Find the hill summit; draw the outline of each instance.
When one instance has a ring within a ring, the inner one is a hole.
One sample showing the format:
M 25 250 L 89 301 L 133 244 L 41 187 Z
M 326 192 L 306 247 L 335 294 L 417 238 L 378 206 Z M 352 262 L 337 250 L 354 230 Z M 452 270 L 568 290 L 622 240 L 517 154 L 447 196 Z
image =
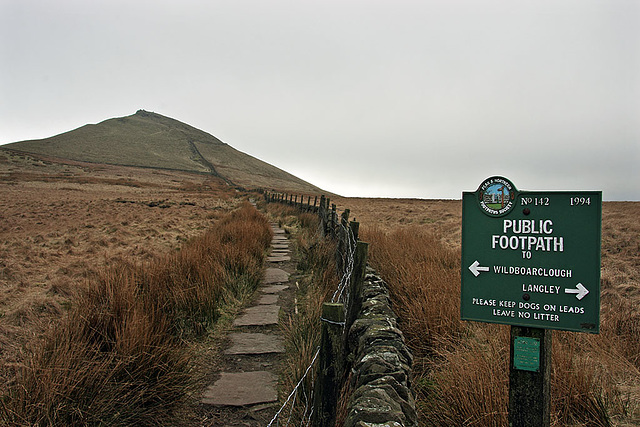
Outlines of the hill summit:
M 138 110 L 134 115 L 109 119 L 96 124 L 90 124 L 49 138 L 17 142 L 5 145 L 3 148 L 77 161 L 173 170 L 210 174 L 220 177 L 230 184 L 252 189 L 257 188 L 273 189 L 282 191 L 321 192 L 318 188 L 276 167 L 235 149 L 212 135 L 182 122 L 153 112 Z

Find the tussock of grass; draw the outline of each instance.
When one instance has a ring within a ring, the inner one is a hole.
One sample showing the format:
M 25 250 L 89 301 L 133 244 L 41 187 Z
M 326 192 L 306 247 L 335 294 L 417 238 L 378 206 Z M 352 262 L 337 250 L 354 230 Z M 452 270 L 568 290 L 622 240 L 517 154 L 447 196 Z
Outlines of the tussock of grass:
M 431 353 L 438 343 L 446 342 L 461 334 L 464 328 L 460 320 L 459 301 L 454 297 L 460 294 L 459 271 L 459 254 L 444 247 L 435 236 L 417 228 L 408 228 L 398 229 L 391 233 L 384 233 L 377 229 L 363 228 L 362 233 L 364 240 L 370 242 L 370 261 L 391 286 L 390 291 L 394 301 L 394 309 L 398 315 L 401 327 L 416 356 L 425 356 Z
M 27 363 L 17 368 L 16 380 L 1 399 L 0 420 L 7 425 L 175 425 L 175 418 L 200 382 L 193 371 L 189 352 L 183 339 L 200 335 L 216 320 L 218 310 L 224 299 L 253 292 L 259 282 L 264 254 L 272 236 L 265 218 L 248 204 L 224 217 L 202 236 L 189 241 L 180 251 L 145 265 L 124 259 L 105 268 L 78 298 L 64 320 L 49 331 L 41 346 L 34 347 Z
M 471 426 L 507 425 L 509 353 L 509 330 L 507 326 L 461 322 L 459 318 L 459 251 L 447 249 L 436 237 L 417 228 L 405 228 L 387 232 L 364 228 L 361 233 L 370 244 L 370 261 L 389 284 L 395 311 L 399 318 L 401 328 L 414 354 L 414 385 L 424 425 Z M 605 294 L 602 302 L 601 333 L 597 335 L 557 332 L 553 334 L 552 397 L 552 425 L 608 426 L 615 424 L 616 420 L 623 420 L 637 409 L 637 391 L 640 374 L 638 363 L 640 347 L 640 319 L 628 300 L 614 294 Z

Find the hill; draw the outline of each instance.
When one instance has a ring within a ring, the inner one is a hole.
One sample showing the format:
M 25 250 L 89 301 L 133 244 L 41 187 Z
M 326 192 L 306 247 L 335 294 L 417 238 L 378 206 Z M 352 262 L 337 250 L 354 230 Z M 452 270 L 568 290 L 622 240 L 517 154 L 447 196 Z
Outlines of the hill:
M 311 193 L 318 193 L 322 190 L 276 167 L 237 150 L 208 133 L 174 119 L 156 113 L 139 110 L 134 115 L 106 120 L 97 124 L 89 124 L 68 132 L 45 139 L 24 141 L 7 144 L 3 148 L 29 153 L 85 162 L 193 172 L 210 174 L 220 177 L 230 184 L 250 189 L 260 188 Z

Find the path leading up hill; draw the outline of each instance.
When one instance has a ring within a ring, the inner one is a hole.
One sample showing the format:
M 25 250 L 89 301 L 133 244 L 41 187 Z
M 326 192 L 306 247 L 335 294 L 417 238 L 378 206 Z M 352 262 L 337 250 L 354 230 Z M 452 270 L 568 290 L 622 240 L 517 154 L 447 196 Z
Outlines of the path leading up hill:
M 294 304 L 296 269 L 291 257 L 290 242 L 284 230 L 272 223 L 274 235 L 269 255 L 266 261 L 265 275 L 254 301 L 234 322 L 233 331 L 229 334 L 223 358 L 221 371 L 217 373 L 213 381 L 206 390 L 201 400 L 202 426 L 267 426 L 279 408 L 277 387 L 278 376 L 284 345 L 278 326 L 279 314 L 291 312 Z
M 315 194 L 323 192 L 319 188 L 285 171 L 234 148 L 208 133 L 180 121 L 152 112 L 140 110 L 133 115 L 109 119 L 96 124 L 88 124 L 77 129 L 44 139 L 17 142 L 5 145 L 1 148 L 63 159 L 85 162 L 212 174 L 225 180 L 228 184 L 248 189 L 261 188 Z

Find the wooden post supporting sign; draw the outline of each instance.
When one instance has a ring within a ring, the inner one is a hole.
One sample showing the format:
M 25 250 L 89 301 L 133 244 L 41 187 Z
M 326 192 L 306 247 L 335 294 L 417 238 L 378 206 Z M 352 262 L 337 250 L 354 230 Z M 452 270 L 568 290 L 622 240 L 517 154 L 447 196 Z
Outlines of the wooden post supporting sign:
M 510 349 L 509 402 L 509 427 L 544 427 L 550 425 L 550 384 L 552 331 L 546 329 L 511 326 Z

